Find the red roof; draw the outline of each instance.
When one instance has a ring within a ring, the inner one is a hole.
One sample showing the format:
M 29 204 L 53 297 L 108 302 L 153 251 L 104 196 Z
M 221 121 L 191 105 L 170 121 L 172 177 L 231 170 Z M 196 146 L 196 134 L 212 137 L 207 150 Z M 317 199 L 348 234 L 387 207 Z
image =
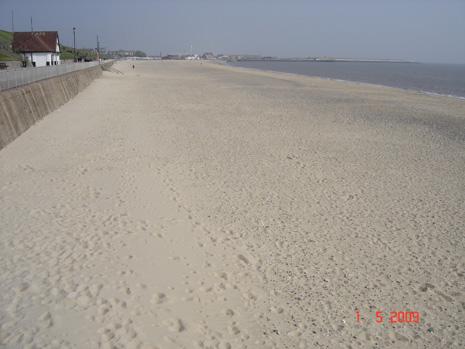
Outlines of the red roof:
M 57 52 L 58 32 L 54 31 L 44 31 L 40 32 L 14 32 L 13 37 L 13 50 L 17 52 Z

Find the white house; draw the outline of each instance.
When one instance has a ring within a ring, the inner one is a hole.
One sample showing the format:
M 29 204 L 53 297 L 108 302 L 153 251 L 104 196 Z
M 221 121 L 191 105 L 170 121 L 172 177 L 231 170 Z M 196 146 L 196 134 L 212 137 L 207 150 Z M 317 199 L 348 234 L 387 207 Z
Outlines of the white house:
M 43 31 L 41 32 L 14 32 L 13 37 L 13 50 L 21 54 L 23 58 L 23 61 L 29 61 L 33 67 L 38 67 L 56 65 L 60 64 L 60 59 L 59 55 L 60 51 L 58 32 L 54 31 Z

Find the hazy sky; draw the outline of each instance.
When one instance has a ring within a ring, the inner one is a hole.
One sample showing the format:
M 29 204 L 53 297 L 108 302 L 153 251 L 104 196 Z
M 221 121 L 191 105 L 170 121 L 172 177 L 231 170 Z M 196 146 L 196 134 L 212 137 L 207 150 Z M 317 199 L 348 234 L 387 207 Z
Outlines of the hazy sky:
M 140 0 L 127 1 L 117 0 L 0 0 L 0 28 L 11 30 L 11 11 L 14 11 L 15 31 L 30 30 L 30 17 L 33 17 L 34 30 L 58 30 L 62 44 L 72 45 L 72 27 L 77 26 L 77 46 L 96 47 L 96 33 L 100 36 L 102 46 L 112 49 L 141 49 L 150 54 L 189 53 L 191 44 L 195 53 L 210 51 L 217 53 L 245 53 L 284 56 L 329 56 L 359 58 L 392 58 L 434 62 L 465 63 L 465 0 L 304 0 L 238 0 L 232 1 L 210 0 Z

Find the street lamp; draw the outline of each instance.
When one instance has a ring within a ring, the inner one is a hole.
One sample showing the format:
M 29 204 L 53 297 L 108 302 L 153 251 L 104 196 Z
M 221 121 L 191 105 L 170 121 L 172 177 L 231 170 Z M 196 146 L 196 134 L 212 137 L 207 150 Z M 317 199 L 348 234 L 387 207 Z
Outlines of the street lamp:
M 77 62 L 76 53 L 76 44 L 75 33 L 76 29 L 77 28 L 73 27 L 73 34 L 74 50 L 74 62 Z

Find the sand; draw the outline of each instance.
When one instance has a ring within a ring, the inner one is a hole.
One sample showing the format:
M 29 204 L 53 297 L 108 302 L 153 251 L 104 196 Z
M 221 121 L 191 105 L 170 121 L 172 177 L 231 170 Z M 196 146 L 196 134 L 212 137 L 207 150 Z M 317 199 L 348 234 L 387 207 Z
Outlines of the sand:
M 461 348 L 465 347 L 465 101 L 363 84 L 332 81 L 280 73 L 262 72 L 198 62 L 137 62 L 135 71 L 129 68 L 132 63 L 120 62 L 115 66 L 125 74 L 108 72 L 75 98 L 34 126 L 0 152 L 0 348 Z M 388 323 L 390 311 L 419 312 L 420 323 Z M 376 323 L 376 311 L 383 313 L 383 323 Z

